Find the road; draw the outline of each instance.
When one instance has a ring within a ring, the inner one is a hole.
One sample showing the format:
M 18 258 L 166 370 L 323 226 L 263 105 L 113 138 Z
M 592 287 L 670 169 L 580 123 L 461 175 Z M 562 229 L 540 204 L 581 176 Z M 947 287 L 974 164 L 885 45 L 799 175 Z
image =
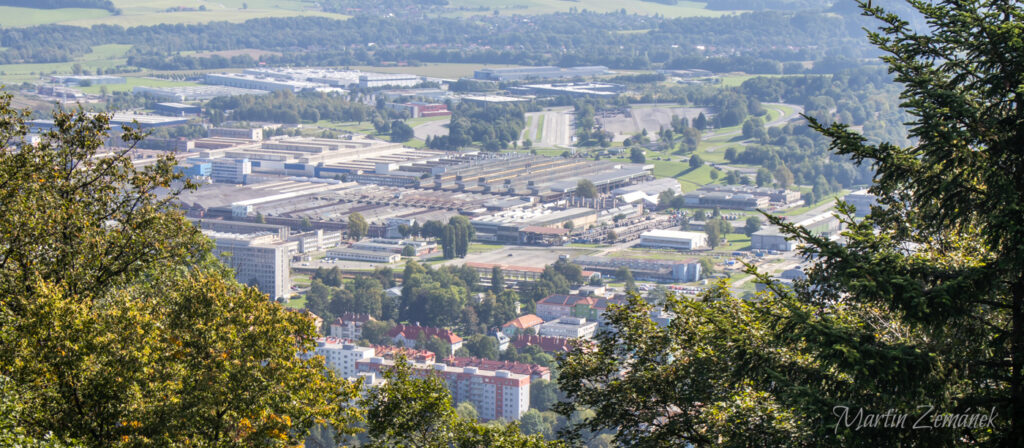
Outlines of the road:
M 446 120 L 431 121 L 415 127 L 414 130 L 415 137 L 424 141 L 429 136 L 436 136 L 440 135 L 444 136 L 448 136 L 448 126 L 450 122 L 450 119 Z
M 572 144 L 573 107 L 559 107 L 546 109 L 540 112 L 527 113 L 527 116 L 534 117 L 521 137 L 521 141 L 528 139 L 532 140 L 535 147 L 569 148 Z M 535 139 L 538 125 L 542 122 L 541 139 Z
M 799 115 L 803 113 L 803 107 L 799 105 L 779 103 L 761 103 L 764 108 L 780 113 L 778 118 L 765 123 L 765 128 L 780 126 L 792 120 L 799 118 Z M 737 136 L 742 134 L 742 130 L 737 130 L 724 133 L 718 133 L 714 132 L 705 134 L 701 137 L 704 140 L 721 137 L 730 137 Z M 792 108 L 793 112 L 786 114 L 785 109 L 781 108 L 784 107 Z

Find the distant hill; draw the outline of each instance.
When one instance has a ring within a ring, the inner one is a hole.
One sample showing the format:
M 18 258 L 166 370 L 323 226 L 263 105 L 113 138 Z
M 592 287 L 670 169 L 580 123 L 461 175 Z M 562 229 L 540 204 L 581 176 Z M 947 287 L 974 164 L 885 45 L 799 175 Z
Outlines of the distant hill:
M 110 0 L 0 0 L 0 6 L 7 6 L 40 9 L 80 8 L 97 9 L 102 9 L 117 13 L 118 10 Z

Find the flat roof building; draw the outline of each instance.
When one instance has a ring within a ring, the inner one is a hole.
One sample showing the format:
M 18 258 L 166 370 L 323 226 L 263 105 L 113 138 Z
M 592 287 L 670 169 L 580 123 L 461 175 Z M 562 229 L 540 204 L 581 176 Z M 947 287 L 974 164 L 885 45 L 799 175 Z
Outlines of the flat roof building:
M 564 68 L 549 66 L 531 67 L 495 68 L 486 68 L 474 71 L 474 79 L 493 81 L 513 81 L 533 79 L 559 79 L 577 77 L 587 77 L 607 74 L 610 70 L 606 66 L 583 66 Z
M 705 233 L 664 230 L 652 230 L 642 234 L 638 246 L 654 248 L 666 248 L 684 250 L 696 250 L 703 249 L 708 247 L 707 235 Z
M 507 370 L 487 370 L 477 367 L 455 367 L 439 363 L 430 364 L 420 363 L 409 363 L 415 375 L 420 377 L 435 376 L 443 380 L 452 396 L 452 402 L 468 401 L 478 410 L 480 420 L 487 421 L 499 419 L 517 420 L 529 409 L 530 399 L 530 386 L 531 376 L 513 373 Z M 374 357 L 369 359 L 357 361 L 356 365 L 358 372 L 381 373 L 394 367 L 394 361 Z
M 403 257 L 399 254 L 391 252 L 361 250 L 350 248 L 341 248 L 327 251 L 326 258 L 377 263 L 397 263 Z
M 593 337 L 597 329 L 597 322 L 588 322 L 586 319 L 577 317 L 560 317 L 560 318 L 538 325 L 538 335 L 547 336 L 560 337 L 574 339 L 580 338 L 585 339 L 589 339 Z
M 257 231 L 253 233 L 232 233 L 203 229 L 203 222 L 195 222 L 201 228 L 203 233 L 215 242 L 213 254 L 234 270 L 236 278 L 239 282 L 255 286 L 274 299 L 291 295 L 289 255 L 288 244 L 280 239 L 278 234 L 270 231 Z

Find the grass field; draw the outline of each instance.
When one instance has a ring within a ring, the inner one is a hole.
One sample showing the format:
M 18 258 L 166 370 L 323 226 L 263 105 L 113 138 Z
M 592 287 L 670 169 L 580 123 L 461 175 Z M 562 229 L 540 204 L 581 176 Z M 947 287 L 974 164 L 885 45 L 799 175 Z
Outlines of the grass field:
M 536 128 L 536 133 L 534 137 L 534 141 L 539 142 L 542 140 L 543 132 L 543 127 L 545 119 L 545 115 L 538 115 L 536 120 L 538 120 Z
M 218 1 L 190 0 L 114 0 L 115 6 L 121 10 L 121 15 L 115 15 L 105 10 L 97 9 L 68 8 L 43 10 L 43 9 L 0 7 L 0 26 L 11 27 L 23 27 L 44 24 L 61 24 L 81 26 L 90 26 L 98 24 L 120 25 L 125 27 L 164 24 L 191 24 L 217 21 L 240 22 L 255 18 L 296 16 L 300 15 L 329 17 L 344 20 L 349 16 L 328 13 L 312 10 L 314 4 L 298 0 L 222 0 Z M 169 7 L 194 9 L 190 11 L 168 11 Z M 205 7 L 206 11 L 199 11 L 200 6 Z
M 675 5 L 668 5 L 654 2 L 639 0 L 587 0 L 573 1 L 551 0 L 451 0 L 450 5 L 455 8 L 465 7 L 474 9 L 457 14 L 466 15 L 472 15 L 486 13 L 475 9 L 482 6 L 490 10 L 498 10 L 499 14 L 516 15 L 543 14 L 557 12 L 568 12 L 572 7 L 580 11 L 589 11 L 602 13 L 618 11 L 624 9 L 630 13 L 649 15 L 660 14 L 667 17 L 693 17 L 698 16 L 715 17 L 731 13 L 730 11 L 712 11 L 704 8 L 705 2 L 687 1 L 680 1 Z
M 1 6 L 0 11 L 0 26 L 7 27 L 25 27 L 44 24 L 59 23 L 77 20 L 100 20 L 112 15 L 107 11 L 100 9 L 70 8 L 54 9 L 40 9 Z

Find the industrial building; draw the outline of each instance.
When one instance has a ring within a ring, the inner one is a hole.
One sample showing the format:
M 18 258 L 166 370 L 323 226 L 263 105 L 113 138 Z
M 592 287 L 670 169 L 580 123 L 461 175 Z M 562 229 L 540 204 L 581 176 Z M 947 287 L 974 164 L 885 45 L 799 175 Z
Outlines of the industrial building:
M 258 141 L 263 140 L 263 128 L 233 128 L 213 127 L 207 130 L 207 136 L 215 138 L 225 138 Z
M 99 75 L 55 75 L 50 78 L 54 82 L 70 86 L 107 85 L 126 84 L 126 78 L 121 76 Z
M 117 133 L 121 131 L 123 126 L 142 129 L 151 129 L 162 127 L 177 126 L 187 124 L 190 118 L 185 117 L 172 117 L 157 115 L 151 115 L 117 112 L 112 115 L 109 121 L 110 128 L 112 133 Z M 51 130 L 54 125 L 53 119 L 39 119 L 26 122 L 34 132 L 45 132 Z
M 638 246 L 653 248 L 664 248 L 682 250 L 696 250 L 703 249 L 708 247 L 707 234 L 696 232 L 690 232 L 658 229 L 649 231 L 642 234 Z
M 330 259 L 334 259 L 365 262 L 376 263 L 387 263 L 385 264 L 397 263 L 403 257 L 399 254 L 389 252 L 362 250 L 349 248 L 341 248 L 327 251 L 325 258 Z
M 210 85 L 216 85 L 255 90 L 272 91 L 289 91 L 296 92 L 307 89 L 314 89 L 320 86 L 314 83 L 302 81 L 286 80 L 264 76 L 244 73 L 211 73 L 205 75 L 203 82 Z
M 861 217 L 865 216 L 871 212 L 871 207 L 878 205 L 878 197 L 868 192 L 868 189 L 862 189 L 850 193 L 844 196 L 843 201 L 855 207 L 856 211 L 854 216 Z
M 205 101 L 222 96 L 257 95 L 261 95 L 269 93 L 267 90 L 258 90 L 216 85 L 202 85 L 198 86 L 162 87 L 137 86 L 133 87 L 132 92 L 136 95 L 147 96 L 163 100 L 176 102 L 185 101 Z
M 783 207 L 790 207 L 802 204 L 800 192 L 784 189 L 775 189 L 760 187 L 725 185 L 712 185 L 704 186 L 695 191 L 684 194 L 684 205 L 688 207 L 702 207 L 709 208 L 718 207 L 722 209 L 747 210 L 765 209 Z
M 589 97 L 592 98 L 613 98 L 617 95 L 625 90 L 625 86 L 619 84 L 605 83 L 580 82 L 572 83 L 531 84 L 509 88 L 509 92 L 520 95 L 553 96 Z
M 544 196 L 550 195 L 554 197 L 563 196 L 575 192 L 578 182 L 583 179 L 589 180 L 601 191 L 607 191 L 627 185 L 652 179 L 653 165 L 626 164 L 578 158 L 549 157 L 514 153 L 499 155 L 482 155 L 472 158 L 463 158 L 448 166 L 438 166 L 433 171 L 434 188 Z
M 795 249 L 795 242 L 789 240 L 787 235 L 783 234 L 777 226 L 766 226 L 751 235 L 751 250 L 766 250 L 789 251 Z M 836 237 L 842 229 L 842 224 L 831 211 L 810 216 L 805 216 L 796 220 L 793 225 L 803 227 L 816 235 L 828 238 Z
M 625 267 L 630 270 L 634 278 L 638 280 L 670 283 L 683 282 L 694 282 L 700 280 L 702 272 L 700 263 L 698 259 L 682 260 L 656 260 L 602 257 L 590 256 L 574 257 L 573 262 L 585 269 L 600 272 L 605 275 L 612 276 L 620 268 Z
M 411 118 L 443 116 L 450 116 L 452 112 L 448 110 L 446 103 L 429 103 L 417 101 L 412 101 L 407 103 L 386 103 L 385 107 L 389 110 L 406 115 Z
M 608 67 L 602 66 L 584 66 L 564 68 L 549 66 L 534 67 L 498 68 L 486 68 L 474 71 L 474 79 L 492 81 L 515 81 L 535 79 L 561 79 L 577 77 L 589 77 L 603 75 L 609 73 Z
M 476 408 L 480 420 L 487 421 L 499 419 L 510 420 L 517 420 L 529 409 L 531 376 L 513 373 L 507 370 L 486 370 L 476 367 L 454 367 L 439 363 L 427 364 L 412 362 L 411 365 L 414 375 L 422 377 L 435 376 L 443 380 L 452 396 L 452 402 L 470 402 Z M 373 357 L 368 359 L 356 361 L 356 368 L 360 372 L 381 374 L 385 371 L 394 367 L 394 361 Z
M 352 244 L 350 248 L 364 251 L 383 252 L 387 252 L 397 254 L 401 254 L 406 247 L 412 247 L 416 256 L 422 256 L 433 252 L 437 250 L 437 244 L 425 241 L 381 238 L 370 238 L 372 239 L 363 240 Z
M 684 194 L 684 206 L 689 207 L 712 208 L 717 207 L 721 209 L 736 210 L 750 210 L 767 209 L 769 202 L 768 197 L 743 193 L 711 192 L 702 191 L 698 190 Z
M 201 113 L 201 107 L 196 105 L 192 105 L 173 102 L 156 103 L 153 108 L 154 112 L 161 115 L 183 117 L 181 116 L 198 115 Z
M 542 207 L 527 209 L 515 209 L 475 218 L 470 221 L 476 232 L 476 239 L 482 241 L 489 241 L 503 243 L 526 243 L 527 234 L 538 234 L 542 229 L 537 228 L 553 228 L 554 232 L 563 233 L 557 229 L 571 222 L 573 227 L 582 227 L 597 222 L 598 214 L 597 210 L 588 208 L 578 208 L 558 209 Z

